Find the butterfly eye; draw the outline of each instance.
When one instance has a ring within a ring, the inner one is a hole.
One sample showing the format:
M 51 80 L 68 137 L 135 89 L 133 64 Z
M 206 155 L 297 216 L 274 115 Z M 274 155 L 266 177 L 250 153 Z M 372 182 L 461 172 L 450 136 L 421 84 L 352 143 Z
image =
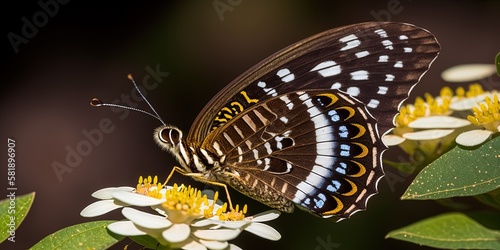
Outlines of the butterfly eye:
M 182 132 L 178 129 L 174 127 L 164 127 L 159 131 L 158 136 L 161 142 L 174 146 L 178 145 L 181 140 L 182 136 Z

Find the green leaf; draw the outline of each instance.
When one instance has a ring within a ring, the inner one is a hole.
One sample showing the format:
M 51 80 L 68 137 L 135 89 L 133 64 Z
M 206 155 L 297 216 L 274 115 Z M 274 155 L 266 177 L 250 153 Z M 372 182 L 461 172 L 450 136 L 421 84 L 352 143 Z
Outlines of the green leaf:
M 411 242 L 418 244 L 437 248 L 450 249 L 500 249 L 500 231 L 491 230 L 485 227 L 461 213 L 448 213 L 423 220 L 402 228 L 390 232 L 385 238 L 391 238 Z
M 33 192 L 28 194 L 17 197 L 15 195 L 6 199 L 0 201 L 0 242 L 2 242 L 8 238 L 13 234 L 12 240 L 15 240 L 15 231 L 19 226 L 27 215 L 31 207 L 35 197 L 35 192 Z M 9 196 L 11 191 L 7 191 Z
M 164 250 L 170 249 L 169 247 L 164 245 L 160 245 L 158 241 L 154 238 L 148 235 L 142 235 L 140 236 L 129 236 L 129 238 L 138 244 L 143 246 L 143 247 L 147 249 Z
M 500 76 L 500 52 L 496 55 L 495 62 L 497 70 L 497 75 Z
M 498 210 L 500 210 L 500 189 L 497 189 L 490 192 L 474 196 L 474 198 L 475 198 L 484 204 L 488 205 Z
M 459 147 L 454 148 L 424 168 L 417 176 L 400 199 L 416 199 L 420 200 L 427 199 L 437 199 L 461 196 L 471 196 L 491 191 L 500 187 L 500 136 L 487 142 L 478 148 L 473 150 L 464 149 Z
M 74 225 L 60 230 L 46 237 L 32 247 L 31 250 L 48 249 L 106 249 L 126 237 L 113 234 L 107 230 L 107 226 L 116 221 L 107 220 L 105 221 L 95 221 Z

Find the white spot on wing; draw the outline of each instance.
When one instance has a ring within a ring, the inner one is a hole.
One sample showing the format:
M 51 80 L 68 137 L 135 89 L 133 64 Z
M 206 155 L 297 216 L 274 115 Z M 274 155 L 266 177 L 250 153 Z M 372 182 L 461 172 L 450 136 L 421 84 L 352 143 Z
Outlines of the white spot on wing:
M 264 145 L 266 149 L 268 154 L 270 155 L 273 151 L 269 142 L 266 142 Z
M 378 63 L 379 62 L 388 62 L 388 57 L 389 59 L 388 55 L 382 55 L 380 56 L 379 57 Z
M 392 45 L 393 43 L 389 40 L 383 40 L 382 43 L 385 47 L 387 49 L 392 50 L 394 49 Z
M 252 151 L 254 155 L 255 160 L 256 159 L 259 159 L 259 153 L 257 149 L 253 149 Z
M 402 68 L 403 66 L 403 65 L 402 61 L 397 61 L 394 65 L 395 68 Z
M 362 52 L 358 52 L 355 54 L 357 58 L 361 58 L 366 56 L 370 54 L 369 53 L 368 51 L 360 51 Z
M 291 73 L 289 69 L 285 68 L 280 70 L 277 73 L 277 75 L 281 78 L 283 82 L 289 82 L 295 79 L 295 78 L 294 74 Z
M 400 35 L 399 38 L 401 40 L 406 40 L 409 38 L 405 35 Z
M 239 153 L 238 162 L 242 162 L 243 160 L 243 154 L 242 156 L 243 152 L 241 148 L 241 147 L 237 147 L 238 155 Z
M 413 49 L 409 47 L 405 47 L 404 50 L 405 53 L 410 53 L 414 50 Z
M 219 156 L 222 156 L 223 154 L 223 152 L 221 151 L 219 143 L 216 141 L 213 143 L 213 147 L 216 151 Z
M 390 74 L 386 74 L 386 78 L 385 81 L 393 81 L 395 77 L 394 75 Z
M 286 105 L 289 110 L 293 109 L 294 105 L 287 96 L 281 96 L 280 98 Z
M 384 95 L 387 93 L 388 89 L 388 87 L 384 86 L 379 86 L 379 90 L 378 90 L 377 94 Z
M 340 84 L 342 83 L 336 82 L 333 84 L 332 83 L 331 89 L 337 89 L 341 88 L 342 85 Z
M 261 81 L 260 80 L 257 84 L 257 86 L 262 88 L 264 91 L 265 92 L 269 95 L 274 96 L 272 97 L 277 96 L 277 93 L 275 89 L 273 88 L 264 88 L 266 87 L 266 83 Z
M 346 93 L 352 96 L 358 96 L 360 93 L 360 89 L 357 87 L 349 87 L 346 92 L 348 92 Z
M 371 99 L 369 103 L 366 105 L 370 108 L 377 108 L 380 102 L 378 101 L 380 100 L 372 99 Z
M 350 149 L 351 151 L 351 149 L 350 145 L 346 144 L 341 144 L 340 147 L 340 155 L 344 157 L 349 157 L 351 154 Z
M 341 73 L 341 70 L 340 65 L 337 65 L 336 62 L 332 61 L 326 61 L 319 64 L 309 71 L 316 71 L 321 75 L 324 77 L 327 77 L 339 74 Z
M 351 49 L 356 47 L 360 45 L 361 43 L 357 38 L 355 35 L 351 34 L 338 40 L 341 42 L 342 42 L 346 43 L 346 46 L 340 49 L 342 51 Z
M 368 71 L 364 70 L 360 70 L 350 73 L 351 75 L 351 79 L 354 80 L 368 80 Z
M 375 30 L 374 32 L 380 35 L 381 38 L 386 38 L 387 36 L 387 35 L 386 31 L 382 29 L 377 29 L 379 30 Z

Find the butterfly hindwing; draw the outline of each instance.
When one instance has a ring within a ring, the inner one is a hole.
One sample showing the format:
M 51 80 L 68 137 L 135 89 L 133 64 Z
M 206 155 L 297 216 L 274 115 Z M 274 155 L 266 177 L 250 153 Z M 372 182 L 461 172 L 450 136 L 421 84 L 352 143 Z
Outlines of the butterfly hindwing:
M 225 155 L 224 165 L 234 171 L 230 177 L 220 176 L 221 181 L 232 183 L 233 187 L 254 198 L 271 206 L 283 206 L 282 202 L 275 204 L 269 203 L 279 201 L 272 197 L 280 196 L 317 215 L 327 217 L 334 215 L 346 217 L 359 209 L 364 209 L 365 204 L 357 204 L 376 191 L 376 183 L 383 174 L 377 153 L 385 149 L 378 136 L 374 120 L 368 113 L 364 105 L 344 94 L 340 94 L 333 90 L 312 90 L 286 93 L 267 100 L 258 105 L 248 109 L 209 135 L 203 145 L 209 151 L 218 152 L 219 156 Z M 248 192 L 248 186 L 259 192 Z M 234 179 L 234 172 L 239 177 Z

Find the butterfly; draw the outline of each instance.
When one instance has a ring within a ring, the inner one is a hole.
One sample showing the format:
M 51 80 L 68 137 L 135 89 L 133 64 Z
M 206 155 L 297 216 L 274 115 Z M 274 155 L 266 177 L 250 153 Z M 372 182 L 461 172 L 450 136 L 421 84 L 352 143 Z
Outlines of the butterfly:
M 381 156 L 387 148 L 380 138 L 394 127 L 393 121 L 399 107 L 438 55 L 440 46 L 435 37 L 428 31 L 410 24 L 389 22 L 367 22 L 332 29 L 298 42 L 270 56 L 241 75 L 214 96 L 197 117 L 187 135 L 175 126 L 165 125 L 158 127 L 154 132 L 154 139 L 161 148 L 171 153 L 181 165 L 181 171 L 199 181 L 229 186 L 250 197 L 280 211 L 293 212 L 296 206 L 322 218 L 336 217 L 340 220 L 366 209 L 368 199 L 377 192 L 377 184 L 384 174 Z

